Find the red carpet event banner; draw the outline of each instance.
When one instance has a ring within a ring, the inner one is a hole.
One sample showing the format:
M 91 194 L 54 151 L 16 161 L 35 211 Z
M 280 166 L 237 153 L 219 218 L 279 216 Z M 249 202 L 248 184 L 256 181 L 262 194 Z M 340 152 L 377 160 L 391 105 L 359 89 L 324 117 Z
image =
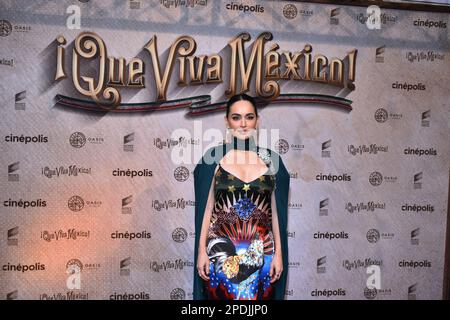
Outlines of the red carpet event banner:
M 450 154 L 450 110 L 449 14 L 444 13 L 281 1 L 162 0 L 144 1 L 14 1 L 0 0 L 0 92 L 1 105 L 0 299 L 75 300 L 81 299 L 146 300 L 189 300 L 193 298 L 195 207 L 193 170 L 205 151 L 225 140 L 225 106 L 229 97 L 242 91 L 257 98 L 260 118 L 259 143 L 279 153 L 290 175 L 288 224 L 289 264 L 285 298 L 289 300 L 338 299 L 443 299 Z

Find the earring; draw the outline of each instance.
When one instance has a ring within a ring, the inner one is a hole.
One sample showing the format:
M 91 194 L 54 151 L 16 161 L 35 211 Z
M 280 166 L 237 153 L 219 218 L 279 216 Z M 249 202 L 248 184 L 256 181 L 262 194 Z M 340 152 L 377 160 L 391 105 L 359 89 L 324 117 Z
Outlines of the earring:
M 228 126 L 226 129 L 225 139 L 225 143 L 227 144 L 231 142 L 230 135 L 230 129 Z

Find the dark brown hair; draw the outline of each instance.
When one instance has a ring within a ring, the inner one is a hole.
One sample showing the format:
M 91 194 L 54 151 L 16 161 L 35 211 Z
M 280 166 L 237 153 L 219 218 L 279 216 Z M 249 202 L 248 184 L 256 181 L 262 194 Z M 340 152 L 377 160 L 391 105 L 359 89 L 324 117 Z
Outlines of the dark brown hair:
M 255 115 L 258 116 L 257 111 L 257 107 L 256 102 L 254 98 L 244 93 L 240 93 L 233 96 L 229 99 L 227 103 L 226 116 L 228 118 L 231 106 L 236 102 L 239 101 L 244 100 L 249 102 L 253 105 L 254 109 Z

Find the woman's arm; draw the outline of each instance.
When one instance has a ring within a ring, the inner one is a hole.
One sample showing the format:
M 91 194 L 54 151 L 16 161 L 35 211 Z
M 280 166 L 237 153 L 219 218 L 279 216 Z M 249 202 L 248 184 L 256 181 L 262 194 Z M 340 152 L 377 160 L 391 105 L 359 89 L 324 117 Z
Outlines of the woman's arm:
M 281 242 L 279 225 L 278 218 L 278 214 L 276 206 L 275 190 L 274 192 L 273 190 L 271 198 L 272 216 L 272 227 L 275 240 L 275 251 L 273 259 L 270 270 L 271 283 L 272 283 L 279 279 L 283 270 L 282 255 Z
M 203 218 L 200 236 L 199 241 L 199 249 L 198 254 L 197 269 L 201 278 L 205 280 L 209 280 L 209 258 L 206 251 L 207 236 L 214 204 L 214 186 L 215 178 L 213 177 L 210 188 Z M 216 174 L 218 166 L 215 171 Z

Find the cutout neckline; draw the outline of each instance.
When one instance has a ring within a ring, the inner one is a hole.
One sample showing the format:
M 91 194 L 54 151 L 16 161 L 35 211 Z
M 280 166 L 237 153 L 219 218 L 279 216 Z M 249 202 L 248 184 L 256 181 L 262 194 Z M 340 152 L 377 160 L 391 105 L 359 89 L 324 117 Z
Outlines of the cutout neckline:
M 270 170 L 271 169 L 267 168 L 267 171 L 254 179 L 248 182 L 245 181 L 241 179 L 234 174 L 225 169 L 219 162 L 219 167 L 220 167 L 226 172 L 242 182 L 246 184 L 249 184 L 257 180 L 261 177 L 267 175 L 267 174 Z

